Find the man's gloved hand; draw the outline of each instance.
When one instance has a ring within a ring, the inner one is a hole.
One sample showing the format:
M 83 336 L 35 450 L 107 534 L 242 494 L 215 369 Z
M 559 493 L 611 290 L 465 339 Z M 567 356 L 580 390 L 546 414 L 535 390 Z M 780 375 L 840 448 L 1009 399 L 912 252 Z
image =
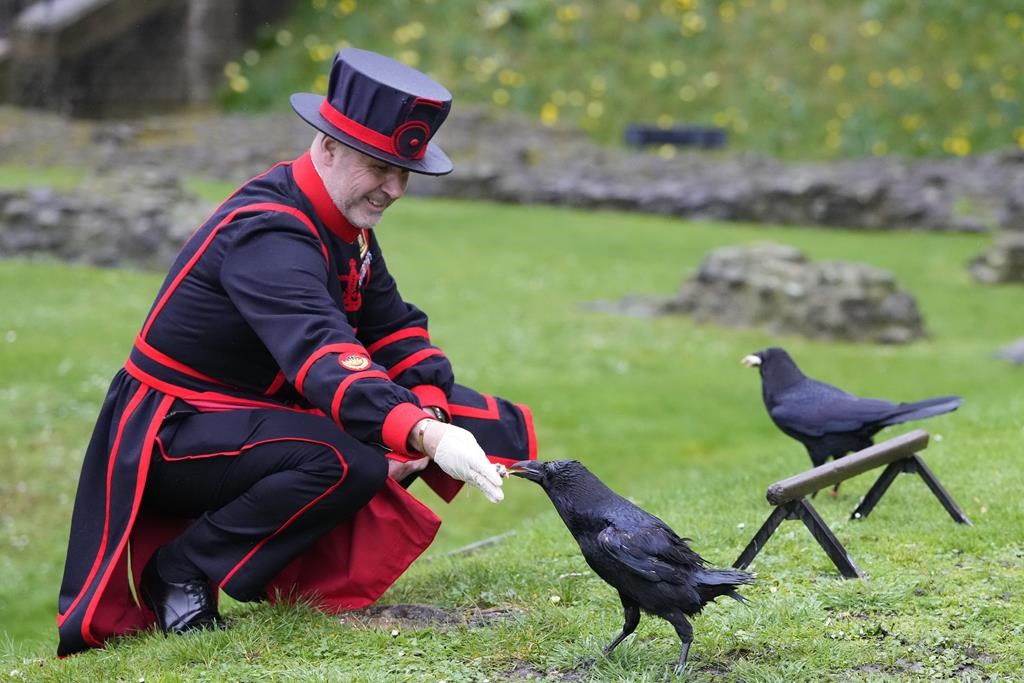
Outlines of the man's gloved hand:
M 496 503 L 503 500 L 502 481 L 495 465 L 488 460 L 472 433 L 460 427 L 431 420 L 428 420 L 423 432 L 422 449 L 442 470 L 454 478 L 478 487 L 490 501 Z

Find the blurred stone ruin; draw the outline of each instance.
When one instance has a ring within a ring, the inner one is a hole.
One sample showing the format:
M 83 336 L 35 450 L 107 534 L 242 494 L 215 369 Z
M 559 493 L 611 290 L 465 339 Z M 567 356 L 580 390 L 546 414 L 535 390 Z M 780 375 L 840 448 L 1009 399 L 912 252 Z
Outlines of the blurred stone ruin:
M 1024 283 L 1024 200 L 1017 196 L 1010 196 L 1007 201 L 999 220 L 1002 232 L 996 236 L 990 248 L 973 259 L 968 265 L 969 272 L 976 281 L 986 284 L 1013 283 Z
M 661 304 L 659 312 L 685 314 L 701 322 L 711 321 L 727 326 L 764 328 L 774 334 L 796 334 L 811 338 L 894 344 L 909 342 L 927 336 L 915 298 L 899 287 L 891 273 L 870 265 L 832 261 L 812 262 L 801 251 L 789 246 L 768 243 L 749 246 L 731 246 L 711 251 L 675 297 Z
M 46 186 L 0 190 L 0 257 L 44 257 L 102 266 L 128 266 L 146 269 L 164 269 L 171 263 L 184 242 L 209 214 L 212 207 L 187 190 L 174 174 L 154 168 L 135 168 L 90 176 L 74 191 L 60 192 Z

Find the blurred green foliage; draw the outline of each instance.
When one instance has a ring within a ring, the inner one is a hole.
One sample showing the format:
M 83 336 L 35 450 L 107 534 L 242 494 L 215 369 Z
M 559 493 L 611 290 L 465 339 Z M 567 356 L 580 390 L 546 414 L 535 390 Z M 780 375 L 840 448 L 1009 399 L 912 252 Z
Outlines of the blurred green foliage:
M 383 52 L 431 74 L 451 89 L 457 104 L 476 103 L 521 112 L 545 123 L 580 126 L 600 141 L 619 144 L 625 123 L 640 122 L 659 125 L 702 124 L 727 128 L 733 150 L 754 150 L 786 158 L 847 158 L 873 155 L 958 156 L 1024 145 L 1024 117 L 1021 52 L 1024 47 L 1024 0 L 858 0 L 609 0 L 599 3 L 564 0 L 393 0 L 385 4 L 355 0 L 301 0 L 288 25 L 273 28 L 225 69 L 224 103 L 231 109 L 287 108 L 287 95 L 295 91 L 325 92 L 331 60 L 338 48 L 350 45 Z

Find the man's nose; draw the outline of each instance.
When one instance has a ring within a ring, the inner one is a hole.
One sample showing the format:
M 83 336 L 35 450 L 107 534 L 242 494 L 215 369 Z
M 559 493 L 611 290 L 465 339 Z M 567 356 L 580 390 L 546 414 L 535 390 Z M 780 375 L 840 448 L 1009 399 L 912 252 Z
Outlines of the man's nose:
M 393 169 L 388 172 L 381 188 L 393 199 L 398 199 L 403 195 L 407 186 L 407 175 L 403 172 L 397 169 Z

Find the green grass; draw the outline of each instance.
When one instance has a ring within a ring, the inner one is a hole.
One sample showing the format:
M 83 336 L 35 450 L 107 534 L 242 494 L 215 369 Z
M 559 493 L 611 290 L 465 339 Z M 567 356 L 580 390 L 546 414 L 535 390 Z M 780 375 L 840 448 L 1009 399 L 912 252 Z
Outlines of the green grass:
M 617 490 L 666 520 L 713 564 L 730 565 L 770 510 L 763 497 L 767 484 L 806 468 L 806 454 L 771 425 L 761 404 L 758 377 L 738 363 L 743 354 L 773 344 L 787 347 L 808 373 L 858 393 L 905 400 L 956 392 L 967 400 L 959 412 L 918 424 L 934 434 L 924 458 L 976 525 L 956 526 L 919 480 L 900 477 L 867 521 L 846 520 L 874 478 L 870 473 L 844 483 L 837 500 L 823 495 L 814 503 L 870 579 L 843 582 L 801 524 L 787 522 L 755 561 L 760 581 L 745 592 L 752 604 L 714 604 L 696 619 L 689 680 L 773 681 L 965 679 L 1010 680 L 1024 660 L 1024 509 L 1020 461 L 1024 436 L 1023 370 L 992 358 L 992 350 L 1020 336 L 1020 288 L 977 286 L 966 276 L 965 262 L 988 245 L 986 236 L 859 232 L 686 222 L 657 217 L 407 198 L 391 210 L 379 234 L 404 295 L 431 313 L 432 337 L 453 359 L 459 381 L 532 405 L 544 459 L 578 457 Z M 617 597 L 588 568 L 540 489 L 518 478 L 506 482 L 507 501 L 495 507 L 470 492 L 446 507 L 424 488 L 418 493 L 446 519 L 437 544 L 383 597 L 383 603 L 431 603 L 466 616 L 476 609 L 506 609 L 514 618 L 483 628 L 368 627 L 301 608 L 227 604 L 231 630 L 170 640 L 150 632 L 68 660 L 53 659 L 55 603 L 78 467 L 100 401 L 161 281 L 160 275 L 9 261 L 0 263 L 0 623 L 7 640 L 0 653 L 0 680 L 356 680 L 477 681 L 534 676 L 560 680 L 662 680 L 679 647 L 669 624 L 650 617 L 612 656 L 576 673 L 575 663 L 596 655 L 622 624 Z M 686 318 L 637 319 L 587 312 L 580 303 L 632 294 L 669 295 L 709 249 L 767 239 L 793 244 L 817 259 L 863 260 L 891 270 L 917 298 L 932 337 L 904 348 L 830 343 L 694 324 Z M 445 555 L 455 548 L 508 531 L 516 533 L 473 554 Z
M 1024 37 L 1024 0 L 992 0 L 972 3 L 959 0 L 688 0 L 583 2 L 579 0 L 394 0 L 386 4 L 348 0 L 303 0 L 285 26 L 269 29 L 225 69 L 225 104 L 235 109 L 287 109 L 287 93 L 298 91 L 325 92 L 331 60 L 338 47 L 352 45 L 385 53 L 434 75 L 452 91 L 456 107 L 470 102 L 520 112 L 535 120 L 583 127 L 603 142 L 620 143 L 626 123 L 718 125 L 728 131 L 733 150 L 754 150 L 789 158 L 843 158 L 892 153 L 915 156 L 961 155 L 1024 145 L 1024 95 L 1019 55 Z

